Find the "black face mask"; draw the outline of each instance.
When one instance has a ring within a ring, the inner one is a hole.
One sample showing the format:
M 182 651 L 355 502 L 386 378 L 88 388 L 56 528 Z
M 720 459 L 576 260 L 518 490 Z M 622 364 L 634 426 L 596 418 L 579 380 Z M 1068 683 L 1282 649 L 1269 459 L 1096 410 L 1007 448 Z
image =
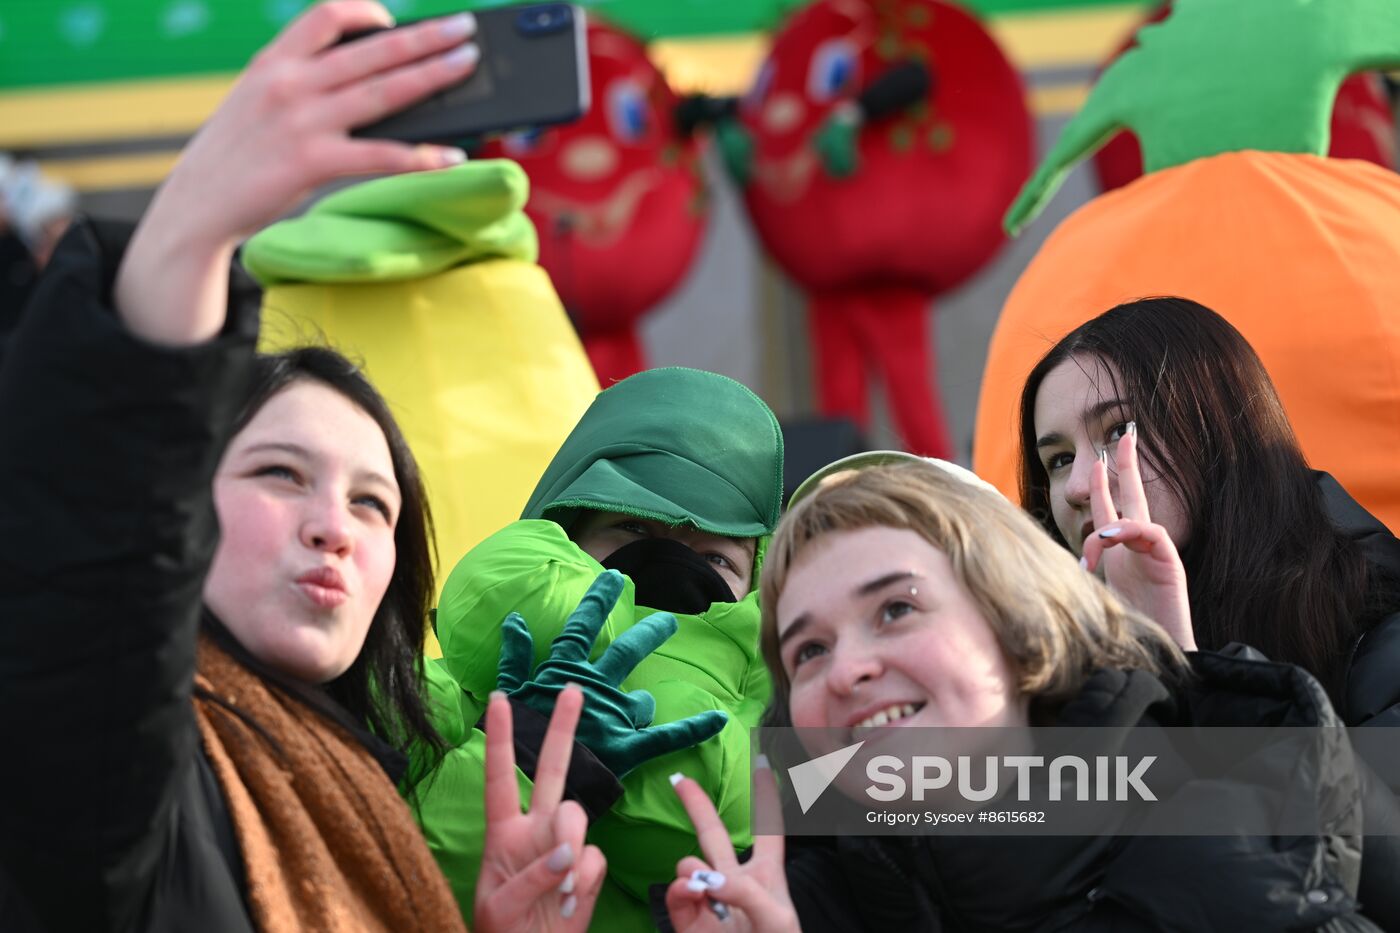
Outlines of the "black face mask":
M 702 556 L 683 544 L 667 538 L 648 538 L 633 542 L 617 550 L 601 563 L 604 568 L 617 570 L 633 580 L 637 605 L 676 613 L 695 614 L 703 612 L 714 602 L 735 603 L 736 597 L 722 577 Z

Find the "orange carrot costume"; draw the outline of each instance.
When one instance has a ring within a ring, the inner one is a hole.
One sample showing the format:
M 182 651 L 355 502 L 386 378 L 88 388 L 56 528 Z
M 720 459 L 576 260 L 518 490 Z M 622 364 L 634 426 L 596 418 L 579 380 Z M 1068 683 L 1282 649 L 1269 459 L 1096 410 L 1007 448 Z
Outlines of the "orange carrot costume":
M 991 343 L 978 412 L 974 465 L 978 473 L 1013 496 L 1016 484 L 1018 400 L 1026 376 L 1037 360 L 1071 329 L 1124 300 L 1173 293 L 1204 303 L 1225 316 L 1251 342 L 1268 369 L 1311 464 L 1332 473 L 1366 508 L 1393 528 L 1400 528 L 1400 278 L 1400 176 L 1365 161 L 1326 159 L 1330 108 L 1342 80 L 1352 71 L 1400 63 L 1400 4 L 1379 0 L 1230 0 L 1178 0 L 1167 21 L 1141 30 L 1140 44 L 1112 65 L 1008 214 L 1007 229 L 1017 231 L 1040 210 L 1070 166 L 1118 129 L 1131 128 L 1142 142 L 1149 174 L 1078 209 L 1048 239 L 1009 297 Z

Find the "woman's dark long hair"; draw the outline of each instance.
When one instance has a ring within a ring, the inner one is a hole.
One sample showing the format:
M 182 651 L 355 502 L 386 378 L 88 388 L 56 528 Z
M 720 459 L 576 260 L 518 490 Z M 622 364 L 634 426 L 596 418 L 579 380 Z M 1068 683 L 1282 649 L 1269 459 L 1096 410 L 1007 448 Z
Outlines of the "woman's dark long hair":
M 387 590 L 372 620 L 363 647 L 347 671 L 321 688 L 352 719 L 350 725 L 368 729 L 397 749 L 439 752 L 446 746 L 432 725 L 424 687 L 423 658 L 426 619 L 433 597 L 432 519 L 418 466 L 384 399 L 354 363 L 333 349 L 311 346 L 257 357 L 250 390 L 233 430 L 241 432 L 271 398 L 294 383 L 313 380 L 337 391 L 372 418 L 385 435 L 403 503 L 394 531 L 396 560 Z M 255 660 L 245 651 L 237 651 L 239 659 L 261 676 L 331 718 L 339 719 L 338 711 L 318 702 L 315 691 Z M 217 625 L 215 633 L 226 644 L 231 637 Z
M 1191 612 L 1198 644 L 1210 650 L 1235 641 L 1255 646 L 1274 660 L 1292 662 L 1314 674 L 1339 706 L 1349 652 L 1361 632 L 1368 599 L 1368 564 L 1356 544 L 1331 523 L 1315 481 L 1264 366 L 1242 335 L 1218 313 L 1183 298 L 1151 298 L 1116 306 L 1066 335 L 1033 369 L 1021 394 L 1019 483 L 1023 504 L 1056 540 L 1065 544 L 1051 513 L 1049 479 L 1036 451 L 1035 400 L 1044 377 L 1066 360 L 1110 362 L 1116 394 L 1137 424 L 1142 461 L 1175 493 L 1184 508 L 1190 537 L 1181 554 L 1189 583 Z

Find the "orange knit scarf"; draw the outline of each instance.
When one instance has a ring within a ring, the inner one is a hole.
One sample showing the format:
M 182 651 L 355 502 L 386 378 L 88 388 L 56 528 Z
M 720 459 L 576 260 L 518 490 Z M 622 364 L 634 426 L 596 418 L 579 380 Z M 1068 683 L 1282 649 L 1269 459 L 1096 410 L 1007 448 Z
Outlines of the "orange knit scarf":
M 276 745 L 220 704 L 196 697 L 194 707 L 204 747 L 224 793 L 246 867 L 248 901 L 257 927 L 264 933 L 344 933 L 364 931 L 465 931 L 457 905 L 410 812 L 373 756 L 347 731 L 270 686 L 231 657 L 206 636 L 200 636 L 196 684 L 252 718 Z

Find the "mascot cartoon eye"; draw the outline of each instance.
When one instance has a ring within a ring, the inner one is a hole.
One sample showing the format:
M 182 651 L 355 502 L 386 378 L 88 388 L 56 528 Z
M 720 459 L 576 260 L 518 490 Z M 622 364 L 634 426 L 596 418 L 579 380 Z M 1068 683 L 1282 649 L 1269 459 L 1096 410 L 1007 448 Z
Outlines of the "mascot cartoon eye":
M 815 103 L 824 103 L 832 100 L 856 84 L 859 59 L 857 50 L 850 40 L 843 38 L 835 38 L 827 40 L 818 46 L 812 58 L 807 83 L 808 98 Z
M 629 80 L 613 82 L 607 93 L 607 115 L 611 131 L 616 138 L 623 142 L 634 143 L 646 136 L 650 128 L 650 121 L 646 97 L 638 84 Z

